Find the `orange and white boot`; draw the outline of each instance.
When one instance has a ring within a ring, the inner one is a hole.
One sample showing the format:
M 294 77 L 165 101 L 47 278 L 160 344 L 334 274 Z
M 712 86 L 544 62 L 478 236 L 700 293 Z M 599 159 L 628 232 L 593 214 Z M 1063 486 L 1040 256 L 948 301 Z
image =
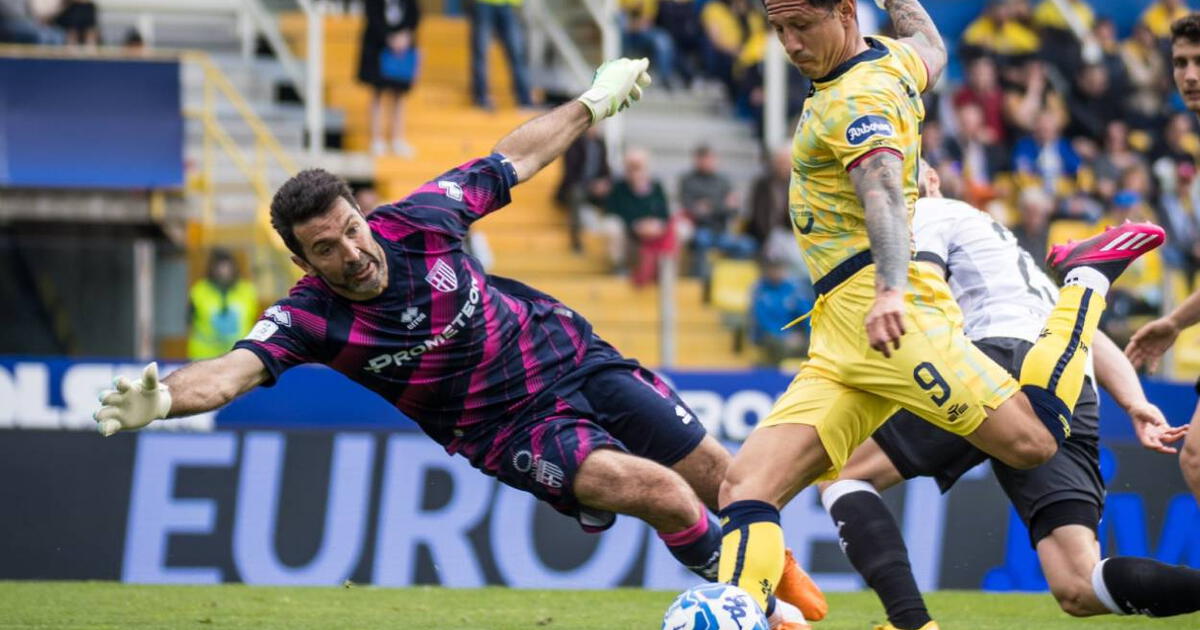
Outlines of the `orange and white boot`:
M 819 621 L 825 618 L 828 612 L 828 603 L 823 593 L 808 574 L 796 563 L 792 552 L 789 548 L 785 553 L 784 572 L 774 592 L 777 598 L 798 608 L 807 621 Z

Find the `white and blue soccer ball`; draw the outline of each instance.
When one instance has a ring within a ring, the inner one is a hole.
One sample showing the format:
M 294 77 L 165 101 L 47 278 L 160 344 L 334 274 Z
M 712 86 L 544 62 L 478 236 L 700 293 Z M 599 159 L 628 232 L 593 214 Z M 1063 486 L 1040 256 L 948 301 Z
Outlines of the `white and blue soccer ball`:
M 668 608 L 663 621 L 662 630 L 769 630 L 768 620 L 759 606 L 747 592 L 731 584 L 714 583 L 695 586 L 681 593 Z

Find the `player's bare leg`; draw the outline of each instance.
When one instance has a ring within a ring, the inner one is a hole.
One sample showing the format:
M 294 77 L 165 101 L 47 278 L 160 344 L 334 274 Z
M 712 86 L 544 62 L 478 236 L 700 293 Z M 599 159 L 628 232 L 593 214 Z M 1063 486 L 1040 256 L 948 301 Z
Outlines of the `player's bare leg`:
M 705 505 L 715 513 L 718 509 L 718 493 L 720 485 L 733 458 L 729 451 L 711 436 L 706 436 L 695 449 L 670 467 L 684 478 Z
M 1182 566 L 1173 566 L 1147 558 L 1117 556 L 1101 560 L 1095 533 L 1089 527 L 1074 524 L 1058 527 L 1037 543 L 1038 556 L 1051 591 L 1065 613 L 1078 617 L 1111 614 L 1125 615 L 1134 614 L 1161 617 L 1192 613 L 1200 609 L 1200 571 Z
M 1198 405 L 1192 419 L 1188 433 L 1189 438 L 1186 440 L 1180 456 L 1180 464 L 1184 478 L 1195 497 L 1200 503 L 1200 405 Z

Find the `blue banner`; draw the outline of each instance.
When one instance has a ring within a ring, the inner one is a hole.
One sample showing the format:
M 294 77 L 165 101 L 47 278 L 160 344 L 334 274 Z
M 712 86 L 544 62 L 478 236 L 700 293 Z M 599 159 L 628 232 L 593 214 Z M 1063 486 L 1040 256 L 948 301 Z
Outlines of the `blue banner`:
M 325 366 L 307 365 L 288 370 L 274 387 L 257 388 L 219 411 L 192 419 L 173 420 L 161 428 L 215 429 L 282 430 L 415 430 L 415 424 L 385 400 Z M 143 365 L 127 361 L 78 361 L 63 359 L 0 357 L 0 427 L 19 426 L 30 428 L 92 428 L 90 415 L 95 410 L 97 393 L 110 387 L 115 375 L 137 376 Z M 770 409 L 775 399 L 785 390 L 792 376 L 773 370 L 720 371 L 663 371 L 664 377 L 673 384 L 711 434 L 727 440 L 741 441 Z M 1189 423 L 1197 399 L 1191 385 L 1143 378 L 1142 384 L 1149 399 L 1160 407 L 1173 426 Z M 1126 443 L 1136 440 L 1126 413 L 1101 390 L 1101 435 L 1106 443 Z M 170 362 L 160 366 L 164 375 L 179 366 Z
M 179 188 L 183 185 L 183 126 L 179 61 L 169 60 L 147 60 L 0 58 L 0 185 L 14 187 L 132 189 Z

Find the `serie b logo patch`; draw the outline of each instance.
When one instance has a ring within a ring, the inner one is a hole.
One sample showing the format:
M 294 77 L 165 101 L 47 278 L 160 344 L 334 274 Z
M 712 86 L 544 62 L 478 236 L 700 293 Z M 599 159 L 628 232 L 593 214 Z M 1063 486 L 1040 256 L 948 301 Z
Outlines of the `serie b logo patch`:
M 448 293 L 456 291 L 458 287 L 458 280 L 454 269 L 440 258 L 437 258 L 431 270 L 426 275 L 425 280 L 438 291 Z

